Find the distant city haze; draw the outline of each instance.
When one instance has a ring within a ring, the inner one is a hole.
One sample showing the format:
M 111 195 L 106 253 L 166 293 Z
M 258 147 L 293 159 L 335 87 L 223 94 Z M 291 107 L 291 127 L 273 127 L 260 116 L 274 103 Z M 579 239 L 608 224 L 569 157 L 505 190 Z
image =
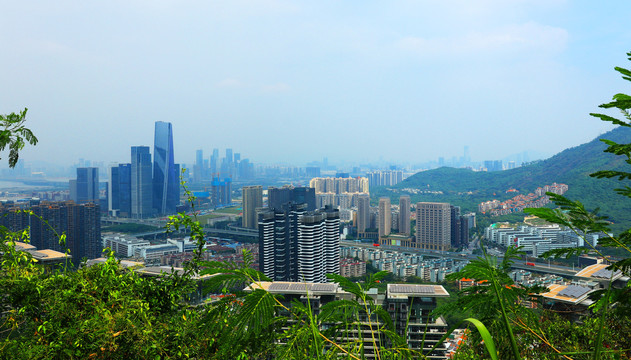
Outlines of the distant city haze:
M 413 164 L 463 156 L 463 147 L 468 145 L 472 161 L 499 159 L 533 149 L 547 156 L 588 141 L 612 127 L 588 115 L 617 93 L 627 91 L 614 66 L 627 67 L 631 41 L 631 2 L 563 1 L 472 1 L 316 2 L 275 0 L 210 2 L 161 0 L 157 1 L 67 2 L 29 1 L 3 2 L 1 16 L 0 46 L 4 50 L 0 60 L 0 115 L 29 108 L 27 124 L 41 141 L 35 147 L 27 146 L 21 155 L 26 162 L 44 161 L 62 165 L 76 164 L 79 158 L 105 162 L 129 163 L 130 146 L 152 146 L 155 121 L 172 122 L 176 164 L 194 164 L 196 150 L 233 148 L 255 164 L 286 163 L 300 166 L 326 157 L 330 163 L 392 163 Z

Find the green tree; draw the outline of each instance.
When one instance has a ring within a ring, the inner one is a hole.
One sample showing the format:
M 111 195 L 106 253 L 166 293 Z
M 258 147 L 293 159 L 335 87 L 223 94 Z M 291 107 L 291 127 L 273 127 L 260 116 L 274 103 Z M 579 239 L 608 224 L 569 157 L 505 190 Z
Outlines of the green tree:
M 19 151 L 22 150 L 26 143 L 27 142 L 32 145 L 36 145 L 38 141 L 30 129 L 26 128 L 24 125 L 26 118 L 27 109 L 26 108 L 18 114 L 12 113 L 8 115 L 0 115 L 0 127 L 3 127 L 0 131 L 0 152 L 8 148 L 9 150 L 9 165 L 12 169 L 15 167 L 19 158 Z

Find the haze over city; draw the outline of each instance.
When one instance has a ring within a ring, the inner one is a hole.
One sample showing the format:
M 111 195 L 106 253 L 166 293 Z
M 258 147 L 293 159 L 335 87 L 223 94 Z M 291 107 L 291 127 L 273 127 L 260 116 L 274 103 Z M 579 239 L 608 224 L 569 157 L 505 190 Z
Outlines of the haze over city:
M 20 157 L 25 160 L 69 164 L 82 159 L 128 162 L 130 145 L 152 145 L 154 121 L 173 122 L 176 163 L 193 163 L 195 149 L 234 148 L 253 161 L 265 163 L 284 162 L 299 164 L 328 157 L 330 161 L 368 162 L 378 160 L 412 163 L 462 155 L 463 145 L 469 145 L 473 160 L 494 159 L 532 149 L 548 155 L 588 141 L 611 127 L 587 115 L 624 87 L 613 67 L 625 63 L 631 34 L 627 24 L 631 6 L 629 2 L 511 1 L 410 1 L 341 3 L 261 0 L 220 2 L 186 1 L 115 1 L 95 4 L 77 1 L 49 2 L 2 2 L 0 44 L 4 50 L 0 62 L 0 113 L 17 112 L 28 106 L 28 125 L 41 141 L 36 147 L 26 147 Z

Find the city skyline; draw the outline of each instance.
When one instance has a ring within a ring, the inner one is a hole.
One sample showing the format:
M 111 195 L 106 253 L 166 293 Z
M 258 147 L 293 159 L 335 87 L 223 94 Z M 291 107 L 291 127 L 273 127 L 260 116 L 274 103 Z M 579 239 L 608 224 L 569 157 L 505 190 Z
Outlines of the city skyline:
M 588 116 L 613 93 L 623 92 L 621 80 L 611 69 L 624 63 L 631 32 L 626 25 L 631 3 L 580 3 L 557 0 L 528 2 L 400 2 L 354 6 L 350 4 L 262 1 L 250 5 L 239 1 L 221 4 L 161 2 L 82 5 L 75 1 L 60 7 L 42 2 L 37 6 L 21 3 L 6 4 L 0 18 L 12 32 L 0 35 L 0 44 L 11 51 L 0 62 L 6 70 L 1 79 L 9 85 L 0 91 L 0 113 L 17 112 L 28 106 L 28 125 L 41 140 L 37 147 L 26 147 L 20 157 L 27 161 L 75 162 L 77 157 L 108 162 L 126 162 L 130 145 L 151 144 L 151 133 L 145 130 L 156 121 L 170 121 L 179 129 L 174 137 L 176 163 L 191 164 L 196 149 L 236 148 L 256 163 L 290 163 L 298 165 L 328 156 L 331 162 L 393 161 L 415 163 L 461 155 L 463 145 L 470 145 L 470 158 L 481 161 L 533 149 L 549 155 L 587 141 L 612 128 Z M 81 137 L 73 132 L 81 127 Z

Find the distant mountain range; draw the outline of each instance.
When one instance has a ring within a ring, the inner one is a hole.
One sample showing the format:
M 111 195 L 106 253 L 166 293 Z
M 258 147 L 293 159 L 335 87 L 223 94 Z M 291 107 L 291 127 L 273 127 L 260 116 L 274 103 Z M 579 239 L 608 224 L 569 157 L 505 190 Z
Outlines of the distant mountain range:
M 503 200 L 516 196 L 514 192 L 506 193 L 507 189 L 516 189 L 522 194 L 528 194 L 537 188 L 554 182 L 567 184 L 570 190 L 564 195 L 573 200 L 579 200 L 589 209 L 600 208 L 600 213 L 607 216 L 620 225 L 631 226 L 631 200 L 614 193 L 612 189 L 630 184 L 614 180 L 593 178 L 588 175 L 598 170 L 625 169 L 624 157 L 602 152 L 607 146 L 599 139 L 607 139 L 620 143 L 631 143 L 631 128 L 619 127 L 598 137 L 590 142 L 565 150 L 545 160 L 538 161 L 518 168 L 496 172 L 475 172 L 468 169 L 442 168 L 420 172 L 408 178 L 396 186 L 389 189 L 376 189 L 377 195 L 396 198 L 398 194 L 408 193 L 405 189 L 416 189 L 426 191 L 422 194 L 412 194 L 412 201 L 446 201 L 460 206 L 467 211 L 477 211 L 477 203 L 494 199 Z M 631 167 L 627 166 L 626 171 L 631 171 Z M 438 194 L 429 192 L 443 192 Z

